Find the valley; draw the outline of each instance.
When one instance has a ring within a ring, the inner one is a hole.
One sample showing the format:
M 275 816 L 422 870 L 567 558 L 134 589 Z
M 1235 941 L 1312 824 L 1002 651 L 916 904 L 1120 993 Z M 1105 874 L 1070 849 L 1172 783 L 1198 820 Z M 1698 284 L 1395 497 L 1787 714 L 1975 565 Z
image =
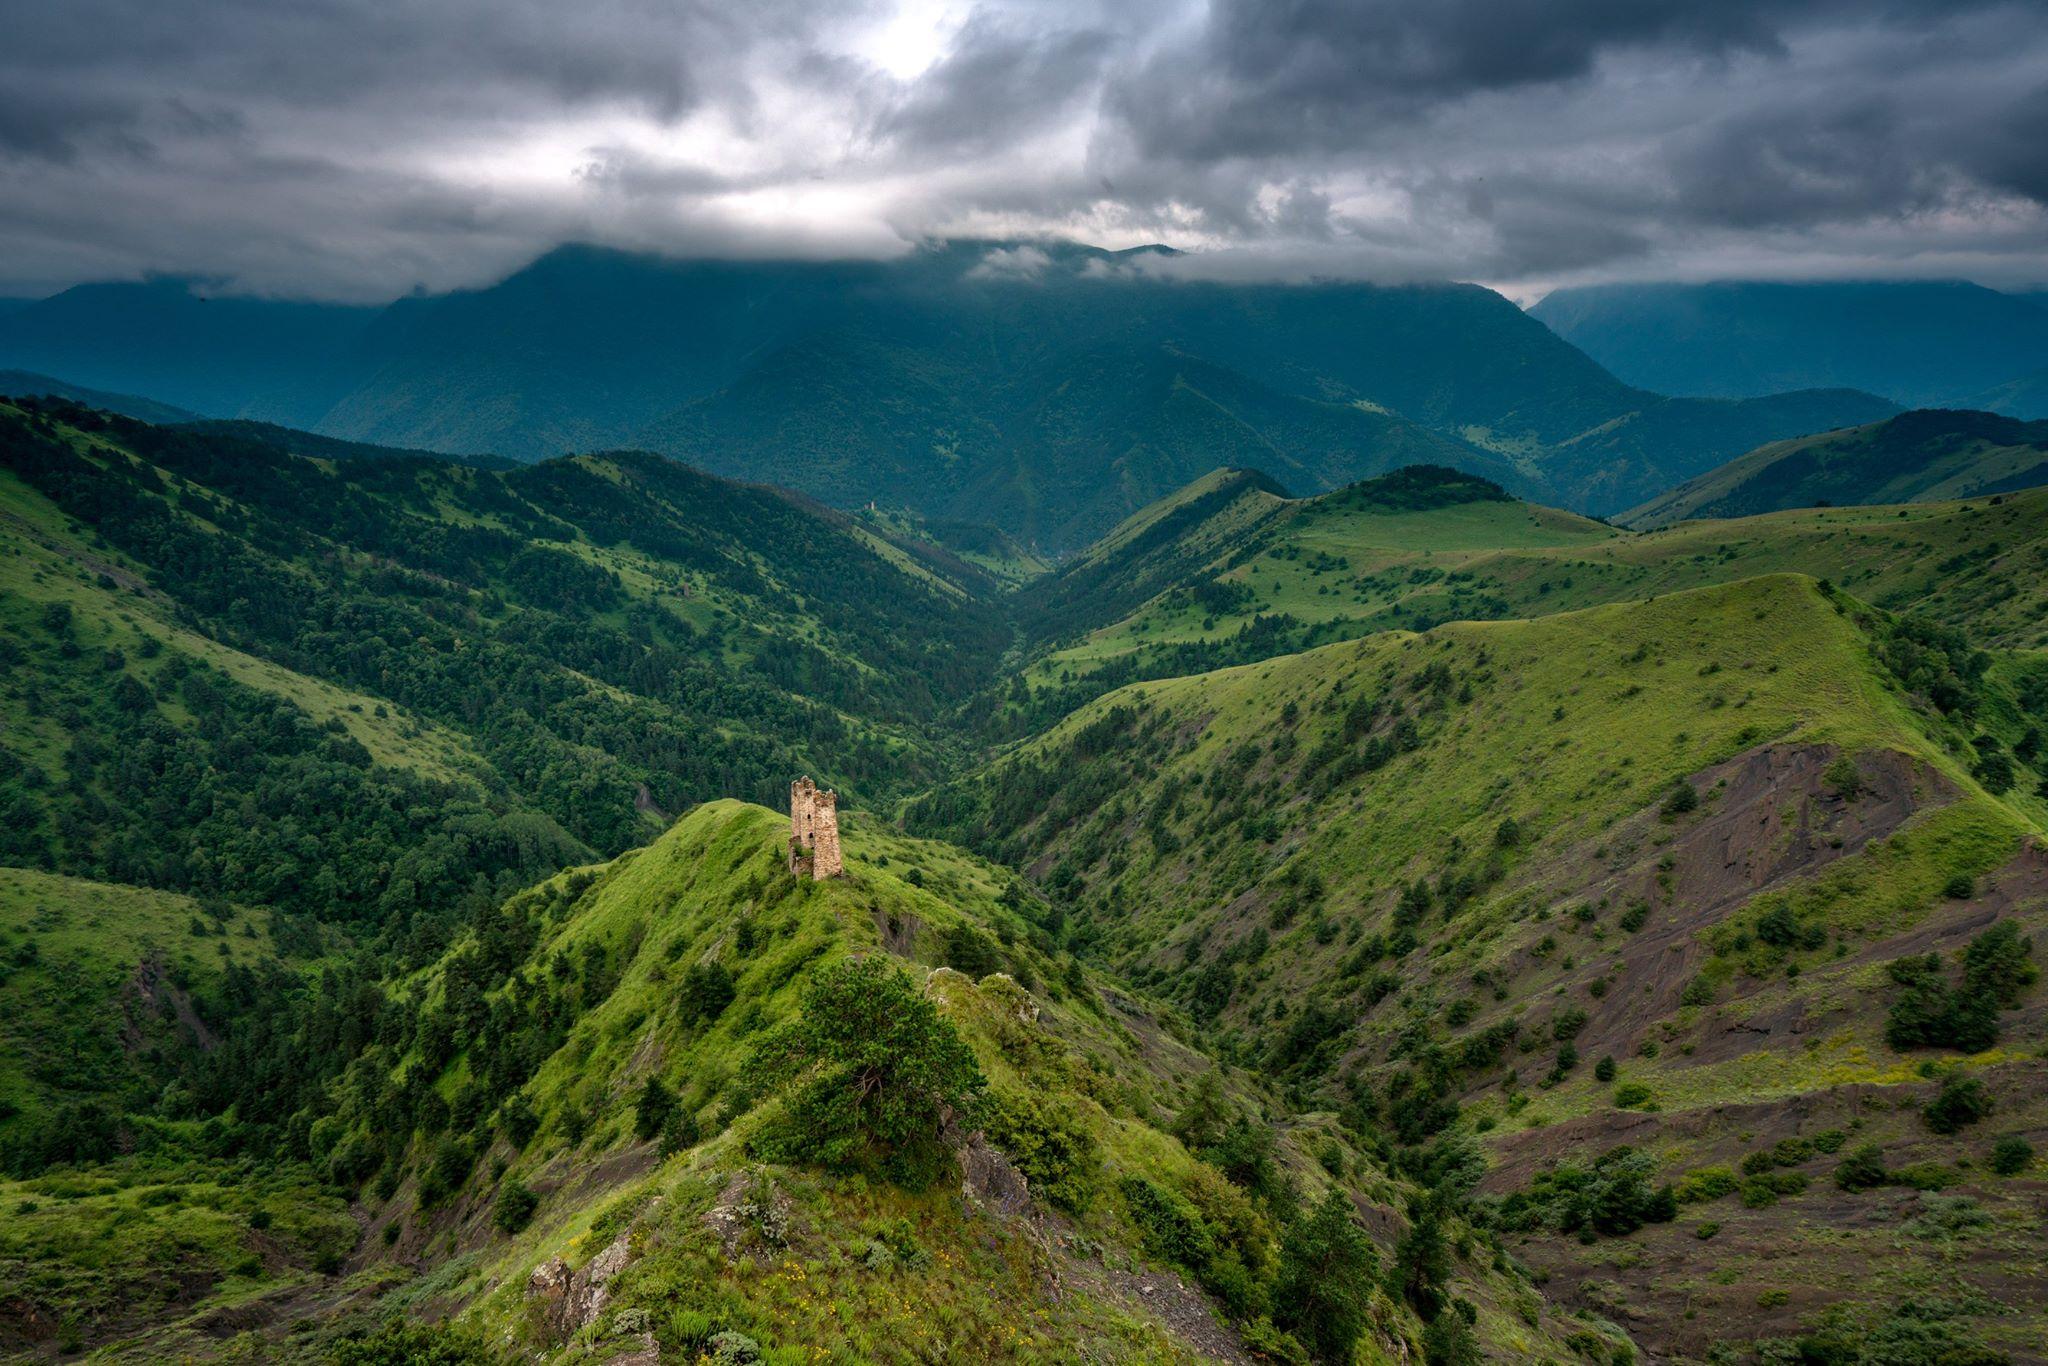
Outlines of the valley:
M 2048 925 L 2048 490 L 1925 484 L 1891 504 L 1796 506 L 1637 531 L 1524 499 L 1526 463 L 1440 464 L 1447 437 L 1417 424 L 1378 466 L 1304 462 L 1306 498 L 1272 468 L 1196 468 L 1221 426 L 1064 524 L 1089 540 L 1054 562 L 1027 539 L 889 499 L 856 514 L 640 452 L 468 461 L 243 423 L 151 425 L 59 399 L 0 401 L 0 1020 L 0 1355 L 12 1360 L 547 1361 L 2032 1361 L 2043 1335 L 2044 1003 L 2032 943 Z M 1204 380 L 1180 357 L 1122 398 L 1330 431 L 1370 415 Z M 785 795 L 800 774 L 839 791 L 846 875 L 792 877 Z

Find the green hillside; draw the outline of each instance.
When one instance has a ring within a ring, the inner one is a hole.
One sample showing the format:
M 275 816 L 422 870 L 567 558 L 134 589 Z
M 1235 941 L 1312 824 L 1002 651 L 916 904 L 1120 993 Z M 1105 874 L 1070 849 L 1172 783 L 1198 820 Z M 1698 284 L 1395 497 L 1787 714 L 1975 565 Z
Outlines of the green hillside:
M 2047 488 L 1901 506 L 1798 509 L 1639 533 L 1517 500 L 1491 479 L 1425 464 L 1300 499 L 1256 467 L 1218 470 L 1139 510 L 1057 567 L 987 528 L 875 506 L 854 515 L 633 452 L 497 468 L 229 423 L 163 429 L 37 401 L 0 406 L 0 1273 L 0 1357 L 320 1362 L 1117 1360 L 1334 1362 L 2023 1360 L 2048 1323 L 2037 1210 L 2045 1005 L 2030 943 L 2048 923 Z M 845 793 L 846 878 L 793 876 L 782 794 L 806 770 Z
M 5 738 L 0 744 L 1 847 L 10 861 L 105 880 L 219 895 L 402 931 L 419 914 L 437 922 L 570 862 L 633 846 L 691 802 L 732 792 L 771 798 L 796 768 L 811 767 L 855 790 L 890 791 L 938 772 L 947 752 L 930 722 L 982 680 L 1007 640 L 985 572 L 929 543 L 895 538 L 779 492 L 722 482 L 652 456 L 597 456 L 501 472 L 412 458 L 316 461 L 239 432 L 151 428 L 70 408 L 0 407 L 0 512 Z
M 197 1110 L 196 1053 L 210 1047 L 257 968 L 277 961 L 280 931 L 300 955 L 318 957 L 322 938 L 300 926 L 283 926 L 267 910 L 0 867 L 0 1171 L 38 1170 L 52 1160 L 111 1158 L 123 1140 L 118 1118 L 125 1113 L 159 1111 L 175 1119 Z
M 1627 527 L 1649 528 L 1689 519 L 1738 517 L 1797 507 L 1910 503 L 1993 495 L 2048 484 L 2048 422 L 2024 423 L 1979 411 L 1921 410 L 1862 427 L 1770 444 L 1656 497 L 1616 519 Z
M 434 967 L 396 983 L 372 1023 L 377 1041 L 333 1076 L 321 1116 L 289 1126 L 288 1152 L 360 1197 L 365 1227 L 344 1284 L 310 1304 L 302 1281 L 250 1268 L 200 1289 L 173 1324 L 86 1340 L 119 1361 L 203 1351 L 222 1322 L 243 1326 L 242 1351 L 315 1356 L 352 1331 L 373 1302 L 431 1315 L 461 1308 L 485 1341 L 552 1358 L 561 1348 L 713 1355 L 743 1339 L 766 1360 L 1066 1360 L 1079 1350 L 1118 1360 L 1335 1359 L 1325 1344 L 1353 1342 L 1376 1360 L 1413 1356 L 1422 1342 L 1521 1356 L 1565 1353 L 1567 1338 L 1621 1347 L 1623 1334 L 1595 1317 L 1551 1310 L 1535 1287 L 1457 1214 L 1410 1203 L 1423 1191 L 1361 1151 L 1331 1115 L 1297 1115 L 1245 1073 L 1222 1073 L 1147 1006 L 1053 948 L 1047 907 L 1012 875 L 942 844 L 906 838 L 856 818 L 847 830 L 848 877 L 823 884 L 792 879 L 784 862 L 788 819 L 738 802 L 702 806 L 654 843 L 603 866 L 572 871 L 508 900 Z M 814 1116 L 858 1078 L 827 1070 L 782 1088 L 756 1070 L 824 1007 L 835 981 L 904 993 L 883 1027 L 922 1029 L 940 1054 L 963 1045 L 968 1089 L 952 1103 L 986 1129 L 986 1144 L 917 1105 L 901 1138 L 820 1157 Z M 77 1287 L 84 1248 L 44 1249 L 51 1287 Z M 86 1213 L 32 1211 L 17 1244 Z M 1419 1260 L 1411 1220 L 1445 1240 Z M 185 1257 L 210 1255 L 196 1233 Z
M 1481 481 L 1407 472 L 1327 496 L 1291 501 L 1275 495 L 1223 504 L 1205 481 L 1132 520 L 1142 528 L 1173 511 L 1180 521 L 1150 541 L 1128 547 L 1115 537 L 1019 594 L 1020 619 L 1041 651 L 1022 672 L 1029 699 L 1012 689 L 1017 715 L 1043 723 L 1126 681 L 1176 676 L 1392 629 L 1424 629 L 1444 621 L 1528 617 L 1641 598 L 1766 573 L 1792 572 L 1827 578 L 1885 609 L 1916 612 L 1964 630 L 1980 643 L 2011 648 L 2048 646 L 2048 583 L 2033 569 L 2048 546 L 2048 492 L 2029 490 L 1960 502 L 1800 510 L 1633 534 L 1557 511 L 1508 500 Z M 1437 489 L 1425 500 L 1400 490 L 1419 478 Z
M 2015 1280 L 1998 1318 L 1980 1304 L 1970 1329 L 2013 1347 L 2039 1333 L 2038 1238 L 2024 1234 L 2029 1187 L 1981 1177 L 1994 1137 L 2039 1127 L 2041 1006 L 2024 990 L 1961 1050 L 1901 1051 L 1887 1042 L 1889 1013 L 1924 953 L 1958 951 L 2003 917 L 2030 935 L 2048 924 L 2040 774 L 2009 762 L 1995 678 L 1958 638 L 1882 618 L 1806 578 L 1775 576 L 1530 621 L 1444 624 L 1111 693 L 978 776 L 912 803 L 911 823 L 1029 869 L 1068 912 L 1071 943 L 1184 1007 L 1225 1056 L 1401 1145 L 1478 1138 L 1496 1165 L 1485 1184 L 1518 1256 L 1570 1280 L 1569 1302 L 1627 1316 L 1655 1349 L 1702 1357 L 1712 1342 L 1792 1333 L 1830 1305 L 1873 1323 L 1911 1295 L 1952 1294 L 1941 1245 L 1901 1244 L 1884 1226 L 1858 1235 L 1869 1202 L 1755 1195 L 1711 1245 L 1698 1232 L 1724 1215 L 1710 1204 L 1610 1255 L 1558 1238 L 1582 1228 L 1557 1182 L 1602 1182 L 1593 1159 L 1620 1144 L 1649 1159 L 1635 1180 L 1680 1183 L 1690 1170 L 1740 1163 L 1760 1145 L 1838 1128 L 1897 1168 L 1936 1161 L 1988 1231 L 1969 1254 Z M 1912 1114 L 1953 1076 L 1981 1083 L 1997 1117 L 1958 1137 L 1932 1130 Z M 1783 1150 L 1818 1185 L 1831 1173 L 1810 1142 Z M 1925 1218 L 1958 1207 L 1922 1198 Z M 1789 1280 L 1797 1297 L 1758 1299 Z

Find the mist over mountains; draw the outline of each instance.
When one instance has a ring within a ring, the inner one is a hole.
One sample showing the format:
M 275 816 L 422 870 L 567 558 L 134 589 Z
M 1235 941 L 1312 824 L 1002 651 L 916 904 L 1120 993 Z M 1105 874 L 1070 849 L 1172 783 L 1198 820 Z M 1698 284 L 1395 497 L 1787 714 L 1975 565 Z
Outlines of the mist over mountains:
M 1062 244 L 935 243 L 893 262 L 677 261 L 588 247 L 562 247 L 491 288 L 400 300 L 383 309 L 214 297 L 179 282 L 82 286 L 0 317 L 0 362 L 221 417 L 246 417 L 376 445 L 533 459 L 592 449 L 646 447 L 730 476 L 776 482 L 845 507 L 875 501 L 995 524 L 1051 551 L 1073 550 L 1137 508 L 1223 463 L 1254 467 L 1310 493 L 1416 462 L 1447 464 L 1496 479 L 1516 491 L 1598 514 L 1618 511 L 1763 442 L 1887 416 L 1888 401 L 1847 390 L 1779 396 L 1766 402 L 1674 400 L 1625 384 L 1499 295 L 1474 285 L 1242 284 L 1176 278 L 1165 248 L 1115 252 Z

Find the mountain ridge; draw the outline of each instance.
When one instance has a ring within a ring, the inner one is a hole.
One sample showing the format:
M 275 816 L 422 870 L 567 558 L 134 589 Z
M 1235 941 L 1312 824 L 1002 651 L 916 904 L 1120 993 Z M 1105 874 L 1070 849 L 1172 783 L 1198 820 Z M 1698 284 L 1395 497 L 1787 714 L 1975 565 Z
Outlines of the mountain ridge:
M 1622 525 L 1645 529 L 1687 519 L 1751 515 L 1802 506 L 1899 504 L 1995 495 L 2048 484 L 2048 422 L 2027 423 L 1991 413 L 1940 409 L 1912 411 L 1874 424 L 1768 445 L 1685 483 L 1615 518 Z
M 214 417 L 257 419 L 368 444 L 531 459 L 642 443 L 745 477 L 795 485 L 844 506 L 877 499 L 947 519 L 986 503 L 1047 550 L 1068 552 L 1203 469 L 1260 455 L 1284 481 L 1306 468 L 1327 486 L 1402 463 L 1451 461 L 1520 490 L 1595 512 L 1613 512 L 1764 441 L 1881 416 L 1885 405 L 1861 395 L 1807 393 L 1760 405 L 1669 399 L 1627 386 L 1501 296 L 1475 285 L 1224 284 L 1138 268 L 1135 257 L 1069 244 L 932 243 L 890 261 L 686 261 L 593 248 L 559 248 L 493 285 L 364 309 L 201 297 L 175 283 L 82 287 L 0 318 L 0 359 L 164 399 Z M 1161 356 L 1206 376 L 1135 409 L 1124 373 L 1155 387 Z

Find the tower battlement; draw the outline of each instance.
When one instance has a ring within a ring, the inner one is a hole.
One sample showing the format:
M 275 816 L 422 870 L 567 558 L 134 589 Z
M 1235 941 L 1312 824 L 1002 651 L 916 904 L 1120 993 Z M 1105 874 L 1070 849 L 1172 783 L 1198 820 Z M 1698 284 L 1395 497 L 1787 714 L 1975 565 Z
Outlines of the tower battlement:
M 811 778 L 804 776 L 791 784 L 791 831 L 789 842 L 789 866 L 793 875 L 819 880 L 843 875 L 843 865 L 836 809 L 836 791 L 819 790 Z

